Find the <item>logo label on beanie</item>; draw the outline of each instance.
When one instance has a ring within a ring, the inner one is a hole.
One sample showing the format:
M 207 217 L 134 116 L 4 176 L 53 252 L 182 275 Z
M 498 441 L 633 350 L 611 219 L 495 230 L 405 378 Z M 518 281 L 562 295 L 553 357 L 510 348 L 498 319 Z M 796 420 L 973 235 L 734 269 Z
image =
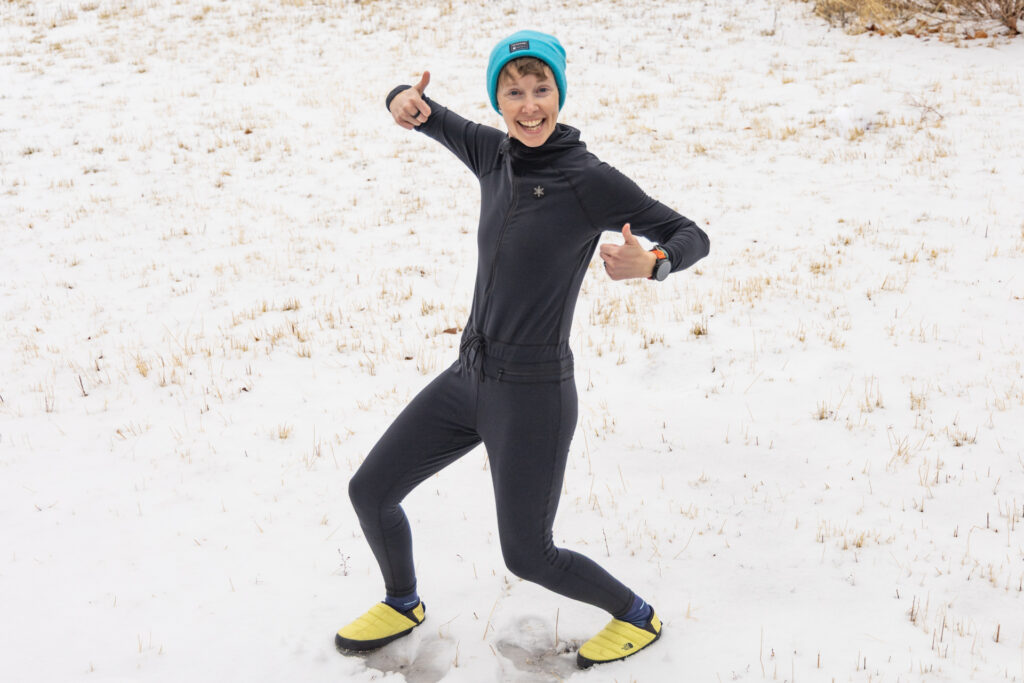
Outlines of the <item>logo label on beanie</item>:
M 530 44 L 528 40 L 524 40 L 509 44 L 509 53 L 513 53 L 517 51 L 526 50 L 530 49 Z

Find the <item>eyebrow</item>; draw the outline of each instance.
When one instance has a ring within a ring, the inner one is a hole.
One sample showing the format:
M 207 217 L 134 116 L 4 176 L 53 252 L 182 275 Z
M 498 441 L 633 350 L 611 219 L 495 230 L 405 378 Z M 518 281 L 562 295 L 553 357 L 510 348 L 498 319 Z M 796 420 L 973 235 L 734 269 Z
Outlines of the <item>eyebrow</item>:
M 511 76 L 506 75 L 502 77 L 503 84 L 502 82 L 501 87 L 521 87 L 513 80 Z M 546 76 L 537 79 L 537 85 L 544 83 L 548 83 L 552 80 Z

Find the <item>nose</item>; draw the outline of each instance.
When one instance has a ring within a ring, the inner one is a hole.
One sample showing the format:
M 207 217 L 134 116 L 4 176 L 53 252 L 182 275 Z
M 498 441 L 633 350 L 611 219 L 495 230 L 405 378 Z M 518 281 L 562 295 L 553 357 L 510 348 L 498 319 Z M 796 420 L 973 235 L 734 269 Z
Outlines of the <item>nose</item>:
M 522 108 L 524 112 L 530 112 L 534 111 L 539 108 L 538 102 L 533 96 L 528 94 L 524 99 Z

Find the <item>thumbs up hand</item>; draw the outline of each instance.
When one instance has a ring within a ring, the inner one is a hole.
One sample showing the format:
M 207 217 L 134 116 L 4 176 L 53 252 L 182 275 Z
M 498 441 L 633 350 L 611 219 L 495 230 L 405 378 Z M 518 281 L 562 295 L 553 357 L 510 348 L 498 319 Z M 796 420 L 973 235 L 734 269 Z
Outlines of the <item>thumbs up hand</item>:
M 600 246 L 599 256 L 604 262 L 605 269 L 612 280 L 621 280 L 635 278 L 647 278 L 651 276 L 657 257 L 652 253 L 644 249 L 637 239 L 631 234 L 630 223 L 625 223 L 622 229 L 624 244 L 616 245 L 607 243 Z
M 429 71 L 424 71 L 419 82 L 414 86 L 401 92 L 392 99 L 389 109 L 396 123 L 407 130 L 411 130 L 425 122 L 431 113 L 430 108 L 423 99 L 423 94 L 430 80 Z

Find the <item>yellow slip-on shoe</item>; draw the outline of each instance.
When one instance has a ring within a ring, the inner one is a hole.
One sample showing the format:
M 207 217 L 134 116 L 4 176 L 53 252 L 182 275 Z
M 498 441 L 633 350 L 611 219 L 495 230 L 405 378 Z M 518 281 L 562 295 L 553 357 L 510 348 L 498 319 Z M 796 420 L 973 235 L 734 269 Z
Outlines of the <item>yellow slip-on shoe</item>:
M 381 647 L 409 633 L 425 620 L 425 605 L 421 602 L 414 608 L 406 612 L 400 612 L 382 602 L 376 604 L 362 616 L 338 631 L 335 638 L 336 648 L 341 651 L 367 651 Z
M 651 617 L 642 629 L 630 623 L 615 619 L 608 623 L 601 632 L 582 645 L 577 656 L 577 666 L 583 670 L 597 664 L 620 660 L 636 653 L 657 640 L 661 636 L 662 625 L 658 617 L 652 612 Z

